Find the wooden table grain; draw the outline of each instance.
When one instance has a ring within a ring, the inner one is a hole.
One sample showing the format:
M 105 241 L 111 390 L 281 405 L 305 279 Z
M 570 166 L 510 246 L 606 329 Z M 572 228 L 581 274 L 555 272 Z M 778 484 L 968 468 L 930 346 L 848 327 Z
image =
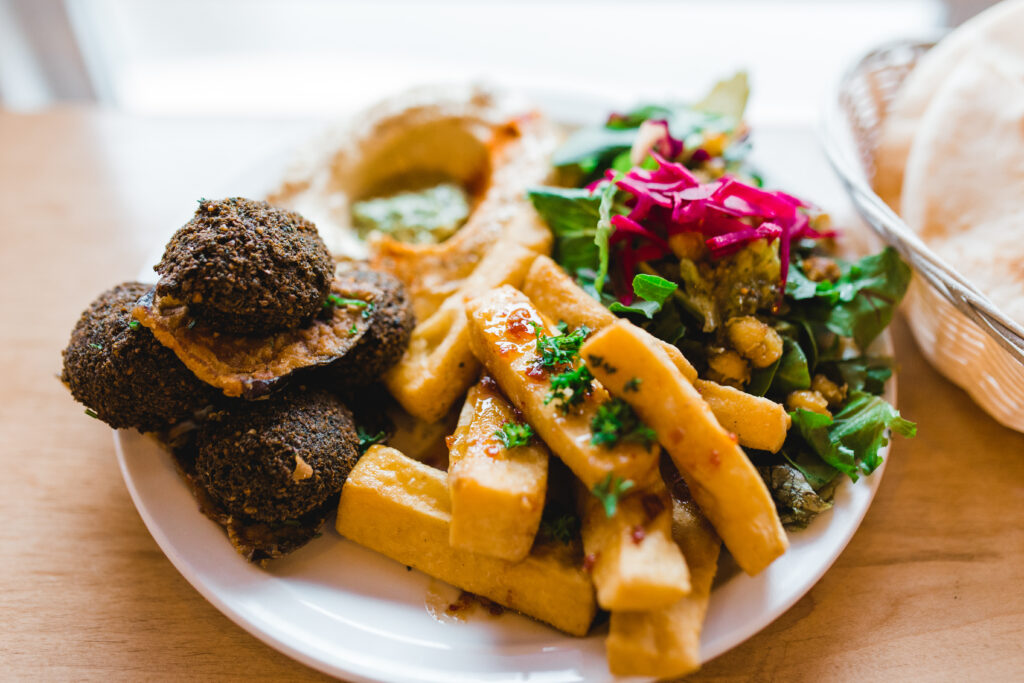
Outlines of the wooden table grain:
M 263 154 L 304 129 L 300 122 L 139 119 L 93 109 L 68 108 L 27 115 L 0 112 L 0 505 L 5 519 L 0 528 L 0 679 L 21 680 L 325 680 L 322 675 L 274 651 L 229 621 L 192 589 L 160 552 L 132 505 L 116 465 L 109 428 L 85 416 L 57 380 L 61 351 L 81 310 L 101 289 L 135 276 L 153 248 L 188 217 L 195 199 L 225 187 L 225 174 L 259 162 Z M 923 361 L 902 321 L 893 328 L 900 368 L 900 409 L 920 426 L 916 440 L 897 440 L 875 503 L 846 551 L 810 593 L 760 634 L 707 665 L 694 681 L 1024 680 L 1024 436 L 999 426 Z

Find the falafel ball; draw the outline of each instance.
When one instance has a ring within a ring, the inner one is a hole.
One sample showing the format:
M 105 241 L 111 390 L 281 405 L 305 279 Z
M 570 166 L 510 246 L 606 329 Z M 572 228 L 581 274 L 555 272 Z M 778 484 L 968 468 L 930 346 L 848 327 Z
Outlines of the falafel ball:
M 132 321 L 131 310 L 134 303 L 153 286 L 128 281 L 104 292 L 84 311 L 73 330 L 68 346 L 63 352 L 63 368 L 61 379 L 69 388 L 74 398 L 92 411 L 96 417 L 114 428 L 135 428 L 141 432 L 162 430 L 188 419 L 213 401 L 216 391 L 193 375 L 170 350 L 159 343 L 148 329 Z
M 335 277 L 344 283 L 343 288 L 372 291 L 372 308 L 365 311 L 370 323 L 363 336 L 349 352 L 329 366 L 330 375 L 337 384 L 348 387 L 362 387 L 375 382 L 402 357 L 408 345 L 415 321 L 411 302 L 401 281 L 389 273 L 374 270 L 364 264 L 352 262 L 340 264 Z
M 351 413 L 339 399 L 325 390 L 312 390 L 296 387 L 266 400 L 235 405 L 229 410 L 213 412 L 201 426 L 197 435 L 198 454 L 195 463 L 197 475 L 211 496 L 233 514 L 264 521 L 278 521 L 297 518 L 321 505 L 332 495 L 338 493 L 359 456 L 359 439 Z
M 191 315 L 220 332 L 237 335 L 262 334 L 299 327 L 321 310 L 330 290 L 335 265 L 314 224 L 297 213 L 272 206 L 263 201 L 235 197 L 221 200 L 202 200 L 193 218 L 174 234 L 155 270 L 161 276 L 156 289 L 157 295 L 187 304 Z

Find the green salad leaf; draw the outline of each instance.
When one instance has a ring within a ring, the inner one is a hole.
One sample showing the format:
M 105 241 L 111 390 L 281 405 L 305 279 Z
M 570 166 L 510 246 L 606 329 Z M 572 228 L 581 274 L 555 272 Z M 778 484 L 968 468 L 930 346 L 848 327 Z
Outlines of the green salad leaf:
M 791 413 L 794 426 L 806 442 L 822 460 L 856 481 L 860 473 L 870 474 L 883 462 L 877 451 L 888 442 L 885 436 L 886 428 L 907 437 L 916 435 L 916 425 L 900 416 L 899 412 L 884 399 L 864 392 L 853 391 L 842 409 L 833 417 L 799 409 Z
M 602 195 L 596 195 L 585 189 L 546 187 L 528 189 L 528 196 L 536 210 L 552 231 L 554 238 L 554 259 L 571 274 L 575 274 L 581 269 L 591 269 L 597 272 L 601 261 L 600 250 L 596 241 L 601 212 Z
M 627 313 L 643 315 L 649 320 L 654 318 L 668 299 L 679 286 L 675 283 L 656 275 L 644 274 L 639 274 L 634 277 L 632 285 L 634 294 L 640 300 L 628 306 L 616 301 L 611 303 L 609 309 L 615 313 Z
M 886 247 L 883 251 L 863 258 L 852 264 L 840 263 L 842 274 L 835 283 L 826 281 L 815 283 L 809 280 L 799 267 L 792 267 L 786 289 L 787 296 L 794 301 L 794 308 L 808 321 L 823 323 L 832 332 L 845 337 L 852 337 L 861 349 L 866 349 L 891 321 L 893 312 L 909 286 L 911 270 L 891 247 Z

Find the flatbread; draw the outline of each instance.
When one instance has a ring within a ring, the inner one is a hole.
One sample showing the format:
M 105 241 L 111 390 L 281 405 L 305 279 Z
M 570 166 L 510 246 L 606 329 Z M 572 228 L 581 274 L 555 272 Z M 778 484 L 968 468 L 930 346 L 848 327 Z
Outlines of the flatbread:
M 900 206 L 905 167 L 916 131 L 925 112 L 946 79 L 956 67 L 979 46 L 1001 47 L 1008 50 L 1019 49 L 1024 39 L 1024 0 L 1007 0 L 970 19 L 944 39 L 924 56 L 907 77 L 888 111 L 875 152 L 876 170 L 873 182 L 875 191 L 889 206 L 898 211 Z
M 1011 51 L 998 44 L 979 45 L 963 58 L 938 90 L 919 123 L 907 158 L 900 211 L 908 225 L 1007 313 L 1024 324 L 1024 41 Z

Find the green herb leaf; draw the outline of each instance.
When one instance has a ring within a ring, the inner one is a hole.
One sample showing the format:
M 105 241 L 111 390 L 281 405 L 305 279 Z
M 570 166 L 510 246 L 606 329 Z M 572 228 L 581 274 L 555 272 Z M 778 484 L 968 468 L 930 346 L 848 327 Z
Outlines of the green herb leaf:
M 97 350 L 103 350 L 103 346 L 101 344 L 97 343 L 90 343 L 89 346 Z
M 611 518 L 615 515 L 619 499 L 628 491 L 634 487 L 634 482 L 628 479 L 624 480 L 610 472 L 606 476 L 606 477 L 593 487 L 592 494 L 600 500 L 604 508 L 607 517 Z
M 656 440 L 656 435 L 653 429 L 642 422 L 628 403 L 619 398 L 613 398 L 599 406 L 590 424 L 592 444 L 611 448 L 623 441 L 630 441 L 638 443 L 649 449 Z
M 578 356 L 580 347 L 591 332 L 584 324 L 569 334 L 566 323 L 560 323 L 558 328 L 560 335 L 548 335 L 544 334 L 543 326 L 532 322 L 537 340 L 537 351 L 542 366 L 550 368 L 574 362 Z
M 86 415 L 90 417 L 95 419 L 99 419 L 97 413 L 91 409 L 87 407 L 84 411 Z
M 624 392 L 639 392 L 642 382 L 642 378 L 638 377 L 633 377 L 624 384 L 623 389 Z
M 539 533 L 545 537 L 559 542 L 566 545 L 570 543 L 578 536 L 580 524 L 578 517 L 570 513 L 565 513 L 559 515 L 550 517 L 546 515 L 541 521 Z
M 494 433 L 502 443 L 505 449 L 509 449 L 529 445 L 534 433 L 532 428 L 529 424 L 521 423 L 506 422 Z
M 356 299 L 342 297 L 333 293 L 328 295 L 323 305 L 324 308 L 343 307 L 348 307 L 348 306 L 372 310 L 373 303 Z M 364 317 L 366 317 L 366 311 L 364 311 Z
M 128 324 L 130 328 L 134 330 L 139 328 L 141 324 L 140 321 L 136 320 L 131 320 Z
M 572 408 L 581 404 L 590 392 L 594 378 L 587 367 L 581 364 L 578 368 L 553 376 L 550 383 L 551 389 L 544 401 L 545 405 L 554 401 L 559 409 L 564 413 L 568 413 Z
M 357 434 L 359 441 L 358 447 L 360 455 L 364 453 L 373 445 L 381 442 L 387 438 L 386 431 L 382 430 L 375 434 L 371 434 L 365 430 L 362 426 L 357 426 Z

